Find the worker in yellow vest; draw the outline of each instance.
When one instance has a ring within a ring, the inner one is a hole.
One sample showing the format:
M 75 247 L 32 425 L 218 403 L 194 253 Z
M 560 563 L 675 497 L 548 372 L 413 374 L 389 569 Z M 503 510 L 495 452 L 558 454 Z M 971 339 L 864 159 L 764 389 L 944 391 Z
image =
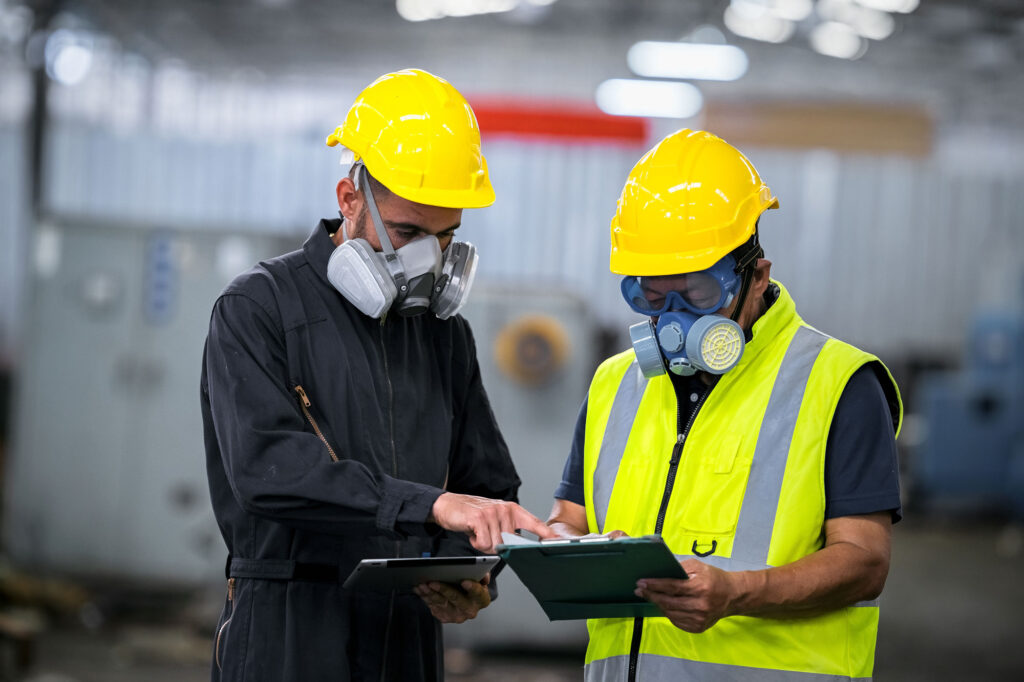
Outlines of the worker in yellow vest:
M 758 217 L 779 203 L 744 154 L 711 133 L 683 129 L 668 136 L 642 157 L 629 174 L 611 225 L 611 271 L 622 276 L 621 291 L 629 307 L 649 318 L 631 327 L 632 348 L 606 360 L 596 371 L 578 421 L 573 446 L 548 524 L 564 535 L 621 532 L 633 537 L 659 533 L 687 572 L 688 579 L 642 579 L 635 592 L 658 606 L 665 617 L 590 619 L 586 680 L 861 680 L 872 676 L 881 593 L 889 568 L 891 525 L 901 518 L 895 439 L 903 416 L 898 387 L 879 359 L 803 323 L 785 286 L 773 279 L 758 238 Z

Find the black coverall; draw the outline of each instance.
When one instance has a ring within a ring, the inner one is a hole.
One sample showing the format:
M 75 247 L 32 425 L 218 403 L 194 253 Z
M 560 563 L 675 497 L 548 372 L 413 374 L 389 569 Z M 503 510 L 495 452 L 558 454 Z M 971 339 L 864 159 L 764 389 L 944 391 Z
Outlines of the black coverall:
M 420 599 L 412 593 L 361 593 L 343 589 L 340 583 L 362 558 L 465 554 L 473 552 L 464 535 L 444 532 L 426 521 L 441 490 L 513 500 L 520 484 L 483 387 L 469 324 L 459 315 L 443 322 L 430 313 L 409 319 L 390 314 L 383 322 L 363 315 L 334 289 L 325 276 L 339 220 L 323 220 L 299 250 L 262 263 L 233 280 L 214 305 L 204 356 L 201 391 L 209 483 L 215 515 L 228 549 L 229 593 L 217 628 L 212 676 L 213 681 L 430 680 L 443 678 L 441 628 Z

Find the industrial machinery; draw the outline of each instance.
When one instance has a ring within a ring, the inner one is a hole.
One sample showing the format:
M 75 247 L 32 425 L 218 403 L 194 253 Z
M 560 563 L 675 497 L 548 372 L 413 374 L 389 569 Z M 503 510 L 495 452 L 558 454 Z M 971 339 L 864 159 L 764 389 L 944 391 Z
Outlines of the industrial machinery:
M 923 420 L 924 432 L 920 445 L 913 454 L 913 501 L 926 509 L 963 508 L 1011 513 L 1016 519 L 1024 519 L 1024 316 L 1019 312 L 984 313 L 976 317 L 969 332 L 963 366 L 960 371 L 934 374 L 925 377 L 919 391 L 918 409 Z

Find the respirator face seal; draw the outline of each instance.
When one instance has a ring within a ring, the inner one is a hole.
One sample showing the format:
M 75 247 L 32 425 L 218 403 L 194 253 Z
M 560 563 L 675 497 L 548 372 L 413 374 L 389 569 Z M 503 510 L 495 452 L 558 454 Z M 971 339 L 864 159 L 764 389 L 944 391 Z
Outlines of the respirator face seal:
M 742 328 L 733 320 L 714 313 L 731 303 L 742 282 L 742 276 L 735 271 L 737 261 L 731 256 L 727 256 L 705 271 L 676 275 L 652 277 L 626 276 L 620 286 L 624 298 L 633 311 L 656 318 L 630 326 L 630 336 L 641 371 L 649 378 L 664 374 L 667 369 L 676 374 L 687 376 L 700 371 L 720 375 L 736 366 L 742 356 L 745 344 Z
M 369 213 L 382 248 L 378 253 L 365 239 L 349 238 L 346 227 L 345 241 L 334 250 L 328 262 L 328 279 L 337 290 L 363 313 L 378 320 L 391 309 L 403 316 L 415 316 L 430 310 L 440 319 L 447 319 L 457 313 L 464 305 L 475 276 L 477 261 L 476 248 L 468 242 L 452 241 L 443 253 L 437 238 L 431 235 L 419 237 L 396 250 L 391 243 L 376 205 L 365 167 L 360 164 L 356 174 L 357 188 L 363 188 Z

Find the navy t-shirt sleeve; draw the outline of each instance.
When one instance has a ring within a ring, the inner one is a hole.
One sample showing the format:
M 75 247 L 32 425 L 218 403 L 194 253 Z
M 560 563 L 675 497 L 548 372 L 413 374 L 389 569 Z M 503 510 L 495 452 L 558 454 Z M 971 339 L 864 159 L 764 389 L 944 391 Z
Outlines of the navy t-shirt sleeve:
M 587 407 L 587 401 L 585 397 L 579 411 L 570 452 L 563 471 L 562 480 L 555 491 L 554 497 L 585 506 L 583 478 L 583 452 Z
M 894 523 L 902 519 L 896 446 L 893 421 L 885 392 L 872 364 L 868 364 L 857 370 L 851 377 L 841 396 L 832 420 L 827 445 L 825 467 L 825 517 L 830 518 L 890 511 Z

